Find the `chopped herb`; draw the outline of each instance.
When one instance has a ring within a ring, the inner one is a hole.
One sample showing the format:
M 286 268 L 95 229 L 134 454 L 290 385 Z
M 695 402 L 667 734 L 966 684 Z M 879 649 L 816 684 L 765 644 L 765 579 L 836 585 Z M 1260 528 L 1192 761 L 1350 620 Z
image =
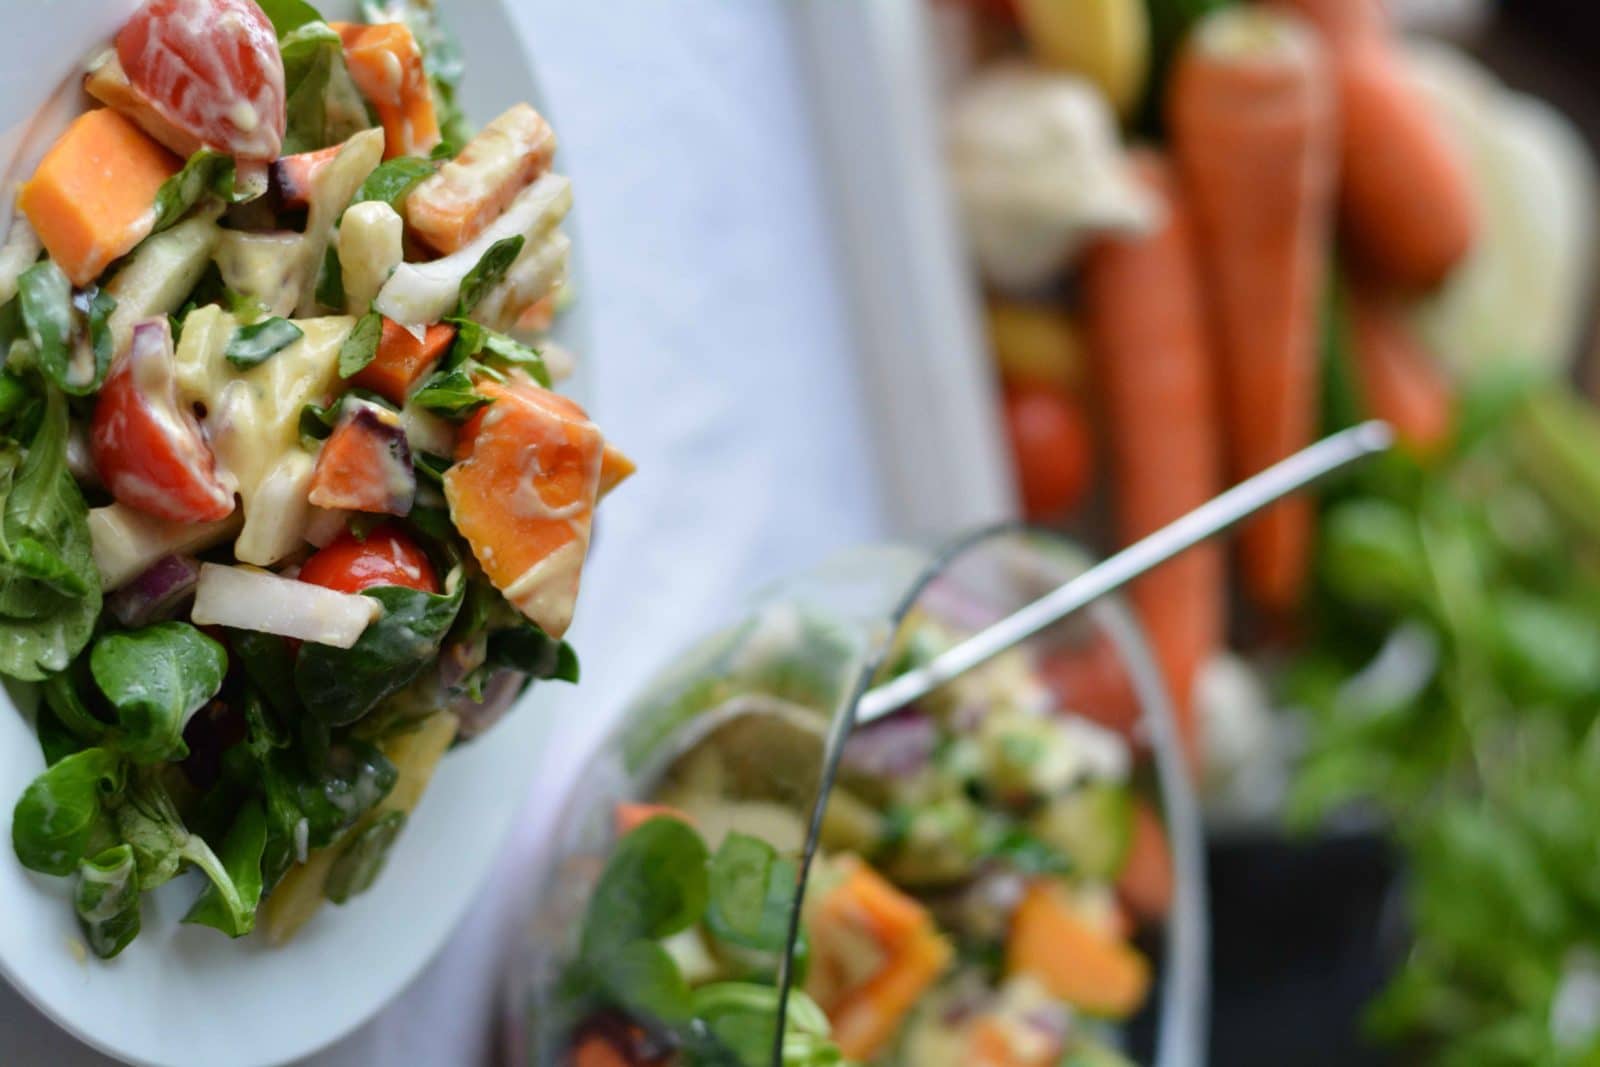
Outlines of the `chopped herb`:
M 210 149 L 200 149 L 191 156 L 179 172 L 164 182 L 158 190 L 155 202 L 156 219 L 152 233 L 159 233 L 177 223 L 208 194 L 228 203 L 236 202 L 249 195 L 237 189 L 235 162 L 231 157 Z
M 280 317 L 273 317 L 260 322 L 240 327 L 228 342 L 224 354 L 228 361 L 240 369 L 248 369 L 258 365 L 285 348 L 301 340 L 304 335 L 302 330 L 292 322 Z
M 463 420 L 472 413 L 491 402 L 489 398 L 478 393 L 468 375 L 459 369 L 437 373 L 427 380 L 420 390 L 412 395 L 411 402 L 419 407 L 454 420 Z
M 338 363 L 340 376 L 347 379 L 359 373 L 375 359 L 383 332 L 382 317 L 377 311 L 370 311 L 360 318 L 341 346 Z
M 330 243 L 326 250 L 315 285 L 315 298 L 320 305 L 334 311 L 342 311 L 346 303 L 346 296 L 342 276 L 342 266 L 336 246 Z
M 525 240 L 521 234 L 494 242 L 468 273 L 461 284 L 456 314 L 457 318 L 466 317 L 494 285 L 502 279 L 521 253 Z
M 367 177 L 352 200 L 352 204 L 373 201 L 381 201 L 397 207 L 416 185 L 434 173 L 434 166 L 430 161 L 412 157 L 398 157 L 384 162 Z

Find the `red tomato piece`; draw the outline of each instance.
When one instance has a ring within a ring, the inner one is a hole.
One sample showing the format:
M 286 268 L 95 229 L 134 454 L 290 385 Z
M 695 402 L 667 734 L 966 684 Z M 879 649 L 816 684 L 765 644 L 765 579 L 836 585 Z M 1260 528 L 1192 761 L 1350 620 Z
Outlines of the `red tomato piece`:
M 1092 436 L 1087 418 L 1075 398 L 1059 389 L 1035 386 L 1016 386 L 1006 389 L 1003 402 L 1006 426 L 1025 514 L 1030 521 L 1048 521 L 1061 518 L 1082 503 L 1092 483 Z
M 98 396 L 90 428 L 90 451 L 103 482 L 119 502 L 144 512 L 178 522 L 197 523 L 220 520 L 233 512 L 234 496 L 217 475 L 214 456 L 203 437 L 197 419 L 178 401 L 172 335 L 164 317 L 138 325 L 128 352 L 113 367 Z
M 272 24 L 254 0 L 149 0 L 129 21 L 116 38 L 117 56 L 129 82 L 171 124 L 207 146 L 241 159 L 271 161 L 280 155 L 286 124 L 284 65 Z
M 435 572 L 427 556 L 412 539 L 397 527 L 386 524 L 372 530 L 361 540 L 348 530 L 308 559 L 299 573 L 299 580 L 352 595 L 377 586 L 398 586 L 438 594 L 440 588 Z

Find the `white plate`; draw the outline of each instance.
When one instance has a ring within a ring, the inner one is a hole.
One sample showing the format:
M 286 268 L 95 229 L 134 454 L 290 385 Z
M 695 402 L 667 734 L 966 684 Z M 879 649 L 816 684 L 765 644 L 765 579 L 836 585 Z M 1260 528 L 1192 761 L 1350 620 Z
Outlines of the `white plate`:
M 108 962 L 82 958 L 67 880 L 36 875 L 21 868 L 9 846 L 12 805 L 44 764 L 30 726 L 8 698 L 0 694 L 0 970 L 27 999 L 82 1041 L 131 1063 L 179 1067 L 264 1067 L 308 1055 L 358 1026 L 410 981 L 442 945 L 473 899 L 508 831 L 558 707 L 571 704 L 572 696 L 545 686 L 486 737 L 448 755 L 374 889 L 343 907 L 327 906 L 287 947 L 271 948 L 260 937 L 231 941 L 209 929 L 182 926 L 178 921 L 200 886 L 192 873 L 146 898 L 143 933 L 118 959 Z M 139 0 L 38 0 L 12 8 L 0 41 L 0 160 L 22 161 L 22 176 L 72 110 L 62 108 L 38 123 L 34 117 L 81 61 L 112 34 Z M 443 5 L 469 63 L 463 87 L 466 111 L 480 122 L 520 99 L 542 105 L 519 34 L 502 0 L 454 0 Z M 581 302 L 563 320 L 563 340 L 577 348 L 585 336 Z M 355 4 L 319 3 L 329 18 Z M 22 1050 L 6 1049 L 0 1058 L 10 1063 Z

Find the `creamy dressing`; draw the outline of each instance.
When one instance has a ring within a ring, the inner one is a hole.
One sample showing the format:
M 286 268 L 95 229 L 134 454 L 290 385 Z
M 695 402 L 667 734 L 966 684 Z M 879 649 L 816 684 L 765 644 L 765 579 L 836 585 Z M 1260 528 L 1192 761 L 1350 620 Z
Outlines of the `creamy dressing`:
M 204 406 L 203 426 L 215 455 L 218 477 L 240 496 L 245 523 L 234 551 L 242 562 L 265 566 L 278 562 L 302 543 L 310 514 L 306 497 L 315 461 L 299 447 L 299 418 L 303 406 L 331 395 L 339 384 L 337 365 L 339 348 L 355 323 L 345 316 L 295 320 L 304 336 L 252 369 L 240 370 L 227 361 L 223 352 L 237 325 L 235 318 L 213 305 L 190 313 L 177 354 L 178 388 L 184 404 Z

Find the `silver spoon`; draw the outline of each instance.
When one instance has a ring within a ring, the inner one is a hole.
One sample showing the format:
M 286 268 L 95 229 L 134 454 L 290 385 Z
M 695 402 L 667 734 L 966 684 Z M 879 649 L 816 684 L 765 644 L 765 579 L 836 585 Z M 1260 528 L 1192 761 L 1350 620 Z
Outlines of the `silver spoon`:
M 865 693 L 858 705 L 854 725 L 861 727 L 896 711 L 1116 590 L 1179 554 L 1227 530 L 1274 503 L 1368 457 L 1389 450 L 1395 437 L 1389 424 L 1371 420 L 1324 439 L 1249 478 L 1168 525 L 1092 567 L 1037 600 L 971 636 L 929 662 Z

